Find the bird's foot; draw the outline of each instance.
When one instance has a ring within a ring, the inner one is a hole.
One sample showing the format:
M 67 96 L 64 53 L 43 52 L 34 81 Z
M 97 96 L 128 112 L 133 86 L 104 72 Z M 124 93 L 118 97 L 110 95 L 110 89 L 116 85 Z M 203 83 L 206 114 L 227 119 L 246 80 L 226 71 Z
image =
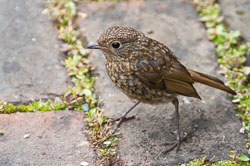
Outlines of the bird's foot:
M 176 153 L 177 153 L 180 147 L 181 143 L 187 139 L 187 134 L 185 134 L 183 138 L 181 140 L 179 139 L 175 140 L 177 141 L 172 142 L 164 143 L 164 145 L 171 145 L 171 147 L 161 153 L 164 155 L 168 153 L 174 149 L 176 148 Z
M 113 133 L 118 129 L 122 122 L 130 120 L 135 118 L 136 114 L 132 115 L 127 117 L 126 115 L 128 114 L 124 113 L 123 112 L 122 116 L 116 119 L 113 119 L 111 122 L 113 123 L 117 121 L 118 121 L 118 122 L 113 132 Z

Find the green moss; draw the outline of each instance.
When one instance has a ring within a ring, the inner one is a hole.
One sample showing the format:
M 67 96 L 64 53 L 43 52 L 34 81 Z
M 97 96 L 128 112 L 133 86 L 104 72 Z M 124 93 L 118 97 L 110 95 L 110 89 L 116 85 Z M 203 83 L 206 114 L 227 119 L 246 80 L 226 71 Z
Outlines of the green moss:
M 9 113 L 16 112 L 17 109 L 16 106 L 15 106 L 12 104 L 7 104 L 3 106 L 3 113 Z
M 18 112 L 31 112 L 44 111 L 61 110 L 65 110 L 63 109 L 67 108 L 67 104 L 63 102 L 53 102 L 50 100 L 44 102 L 40 100 L 41 101 L 34 101 L 31 103 L 27 105 L 23 105 L 23 104 L 15 106 L 15 105 L 8 103 L 6 103 L 0 102 L 0 113 L 8 114 Z

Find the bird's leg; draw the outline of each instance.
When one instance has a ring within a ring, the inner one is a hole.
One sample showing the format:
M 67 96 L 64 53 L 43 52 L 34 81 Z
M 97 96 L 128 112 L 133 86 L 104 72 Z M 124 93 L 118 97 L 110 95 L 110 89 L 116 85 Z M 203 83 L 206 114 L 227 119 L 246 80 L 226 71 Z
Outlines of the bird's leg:
M 140 102 L 139 101 L 134 105 L 127 111 L 122 114 L 121 117 L 120 117 L 116 119 L 112 120 L 112 122 L 118 121 L 118 122 L 117 126 L 115 130 L 118 128 L 123 121 L 129 120 L 136 117 L 134 116 L 136 115 L 134 115 L 127 117 L 126 117 L 128 113 L 134 109 Z
M 179 102 L 177 98 L 174 98 L 172 102 L 172 103 L 175 107 L 176 117 L 177 133 L 176 143 L 175 141 L 170 148 L 163 152 L 165 154 L 171 151 L 176 147 L 176 152 L 178 151 L 181 143 L 180 136 L 179 120 Z M 183 139 L 184 140 L 186 137 L 183 138 Z
M 176 141 L 177 145 L 176 152 L 178 151 L 181 143 L 180 140 L 180 134 L 179 119 L 179 102 L 177 98 L 175 98 L 172 102 L 175 107 L 176 117 L 177 132 L 177 141 L 176 139 L 177 143 Z

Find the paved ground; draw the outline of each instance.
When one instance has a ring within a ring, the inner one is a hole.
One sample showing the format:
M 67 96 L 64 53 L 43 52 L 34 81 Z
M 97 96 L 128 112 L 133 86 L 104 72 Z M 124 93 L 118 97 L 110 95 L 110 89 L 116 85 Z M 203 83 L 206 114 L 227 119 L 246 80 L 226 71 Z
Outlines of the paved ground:
M 83 124 L 84 113 L 80 112 L 64 111 L 58 111 L 56 112 L 21 113 L 6 115 L 0 115 L 0 130 L 4 131 L 4 135 L 0 137 L 0 165 L 3 166 L 79 166 L 81 162 L 85 161 L 92 165 L 94 153 L 90 148 L 83 130 L 85 128 L 85 124 Z
M 1 24 L 0 31 L 0 99 L 8 102 L 25 103 L 35 99 L 46 98 L 49 96 L 59 95 L 66 90 L 69 85 L 69 79 L 66 71 L 62 64 L 63 60 L 63 56 L 59 51 L 59 42 L 57 39 L 57 31 L 49 17 L 41 14 L 44 7 L 45 0 L 34 1 L 32 0 L 18 0 L 14 1 L 0 0 L 0 20 Z M 94 155 L 88 144 L 86 137 L 83 133 L 85 126 L 83 119 L 83 113 L 77 112 L 61 111 L 57 112 L 31 113 L 20 113 L 8 115 L 0 115 L 0 131 L 5 133 L 0 136 L 0 166 L 47 166 L 74 166 L 79 165 L 83 161 L 87 162 L 91 165 Z M 29 138 L 24 139 L 25 134 L 29 134 Z
M 221 4 L 222 13 L 225 17 L 225 19 L 230 29 L 236 30 L 240 30 L 241 33 L 247 41 L 250 41 L 250 11 L 250 1 L 248 0 L 219 0 L 220 6 Z
M 168 147 L 161 145 L 166 142 L 175 140 L 175 129 L 174 109 L 171 104 L 154 106 L 142 104 L 133 112 L 137 114 L 138 119 L 123 124 L 120 131 L 123 138 L 119 143 L 119 153 L 127 165 L 138 165 L 142 163 L 149 165 L 154 164 L 158 165 L 163 164 L 175 165 L 179 163 L 186 162 L 192 159 L 207 156 L 209 157 L 216 156 L 216 159 L 228 159 L 228 151 L 246 152 L 245 143 L 246 137 L 238 132 L 241 124 L 236 116 L 230 100 L 225 93 L 202 85 L 196 85 L 197 90 L 204 101 L 200 101 L 192 98 L 182 98 L 180 107 L 181 125 L 181 130 L 190 134 L 190 138 L 181 146 L 181 150 L 177 153 L 173 152 L 163 156 L 161 152 Z M 84 19 L 79 19 L 78 23 L 85 33 L 89 41 L 95 41 L 104 30 L 113 25 L 131 26 L 145 33 L 152 32 L 149 36 L 162 42 L 168 45 L 185 65 L 196 70 L 222 78 L 221 76 L 217 74 L 218 68 L 216 61 L 214 46 L 207 39 L 204 28 L 198 20 L 197 14 L 190 4 L 179 0 L 175 1 L 161 1 L 133 2 L 113 3 L 109 2 L 105 3 L 93 3 L 83 4 L 79 6 L 80 10 L 87 13 L 88 17 Z M 109 117 L 117 117 L 134 103 L 113 86 L 105 71 L 104 64 L 104 57 L 100 51 L 93 51 L 90 56 L 90 60 L 97 67 L 96 74 L 97 80 L 95 86 L 96 92 L 103 100 L 104 106 L 103 108 Z
M 57 36 L 57 31 L 55 27 L 48 17 L 41 14 L 41 13 L 44 8 L 44 4 L 45 0 L 39 0 L 35 1 L 31 0 L 18 0 L 14 1 L 4 0 L 0 0 L 0 21 L 2 24 L 0 27 L 0 80 L 0 100 L 11 102 L 23 103 L 35 99 L 46 98 L 49 96 L 59 95 L 66 90 L 69 80 L 65 69 L 62 64 L 63 57 L 58 48 L 60 44 L 56 38 Z

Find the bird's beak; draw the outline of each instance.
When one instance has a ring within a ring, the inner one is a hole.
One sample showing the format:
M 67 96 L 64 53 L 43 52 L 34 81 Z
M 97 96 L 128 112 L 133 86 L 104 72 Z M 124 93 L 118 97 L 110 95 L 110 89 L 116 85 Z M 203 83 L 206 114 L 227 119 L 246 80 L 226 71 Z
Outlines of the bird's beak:
M 93 43 L 89 43 L 87 46 L 88 49 L 101 49 L 101 45 L 100 47 L 97 42 Z

